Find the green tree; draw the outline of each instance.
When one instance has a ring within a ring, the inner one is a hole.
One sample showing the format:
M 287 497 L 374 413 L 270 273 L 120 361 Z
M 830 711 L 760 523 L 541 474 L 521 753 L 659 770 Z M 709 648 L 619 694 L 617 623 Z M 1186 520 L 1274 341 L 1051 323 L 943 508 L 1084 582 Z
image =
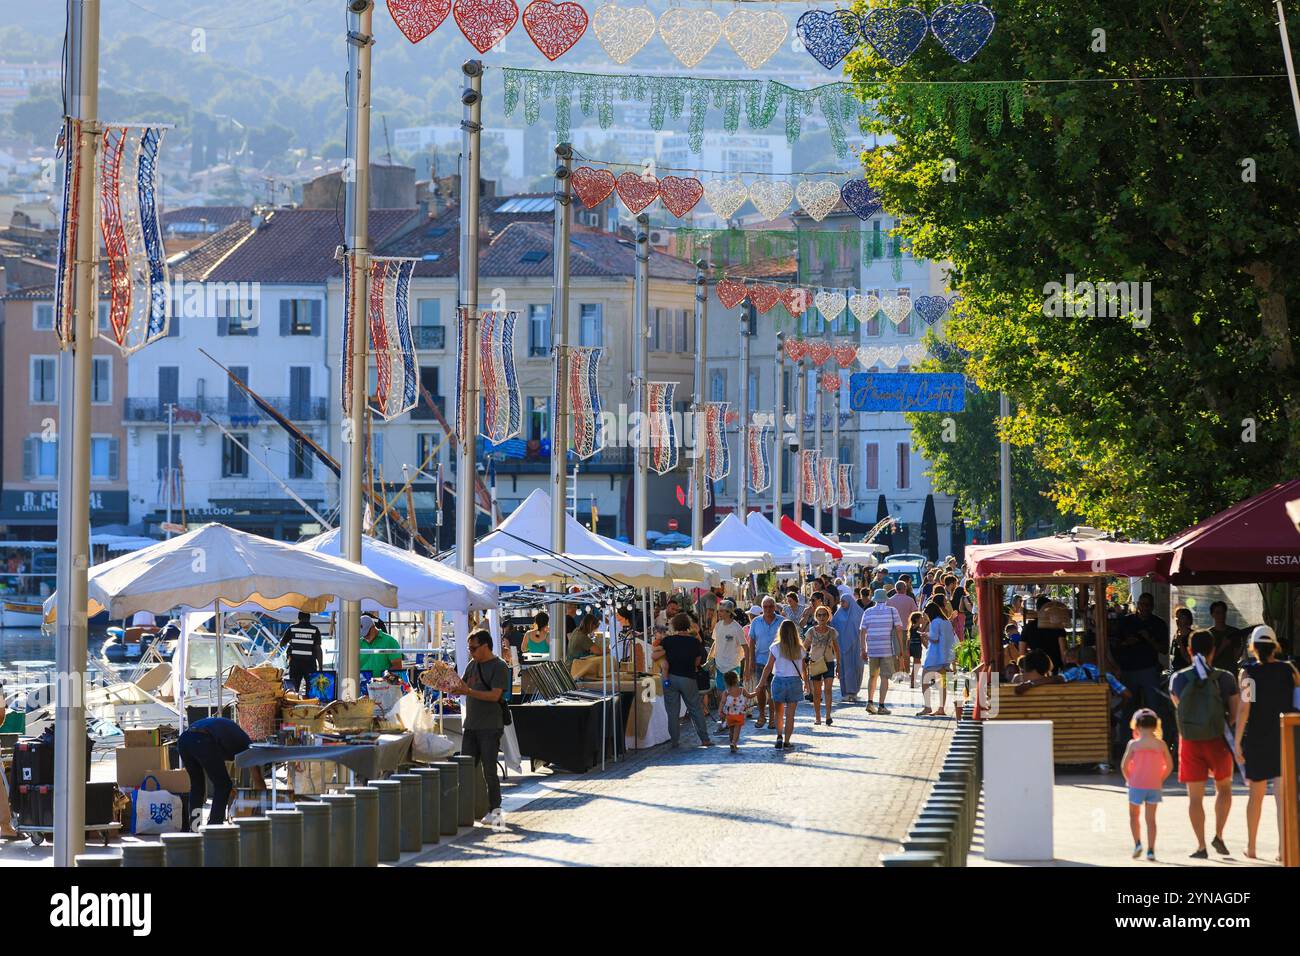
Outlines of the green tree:
M 931 37 L 903 68 L 893 69 L 871 51 L 856 51 L 845 68 L 877 103 L 876 130 L 891 132 L 896 142 L 865 157 L 868 175 L 920 257 L 951 261 L 953 285 L 965 299 L 944 332 L 971 353 L 968 374 L 987 393 L 1008 392 L 1018 410 L 1009 434 L 1050 480 L 1048 494 L 1062 512 L 1076 512 L 1089 523 L 1148 537 L 1164 536 L 1288 475 L 1300 464 L 1300 415 L 1293 321 L 1300 284 L 1300 155 L 1272 7 L 1193 0 L 1176 10 L 1162 0 L 1079 0 L 1066 6 L 1038 0 L 1006 0 L 997 4 L 998 25 L 987 47 L 967 64 L 957 63 Z M 1151 283 L 1149 328 L 1129 316 L 1045 315 L 1050 286 L 1073 275 L 1077 281 Z

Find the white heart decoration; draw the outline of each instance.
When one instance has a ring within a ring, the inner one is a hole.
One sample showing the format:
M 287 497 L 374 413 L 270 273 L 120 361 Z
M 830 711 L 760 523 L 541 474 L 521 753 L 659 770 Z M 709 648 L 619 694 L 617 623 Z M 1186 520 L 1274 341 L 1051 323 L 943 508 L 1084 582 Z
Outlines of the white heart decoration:
M 903 355 L 907 358 L 910 365 L 915 365 L 925 360 L 927 353 L 927 349 L 925 345 L 921 343 L 913 343 L 903 348 Z
M 815 294 L 814 304 L 820 314 L 828 321 L 834 321 L 844 311 L 846 304 L 846 298 L 844 294 L 839 292 L 822 292 Z
M 592 15 L 592 29 L 602 46 L 613 61 L 621 65 L 642 49 L 655 33 L 656 23 L 653 13 L 645 7 L 620 7 L 612 3 L 598 8 Z
M 892 323 L 896 326 L 909 315 L 913 307 L 911 298 L 907 296 L 886 296 L 881 301 L 881 307 Z
M 773 180 L 757 180 L 749 185 L 749 197 L 760 214 L 767 220 L 775 219 L 783 213 L 789 205 L 793 197 L 793 191 L 788 182 Z
M 785 427 L 792 430 L 795 428 L 796 422 L 796 416 L 792 413 L 787 413 L 784 417 Z
M 840 197 L 840 186 L 832 181 L 817 181 L 805 180 L 800 182 L 795 191 L 796 198 L 803 209 L 814 221 L 822 221 L 834 208 Z
M 724 220 L 729 219 L 736 213 L 749 197 L 749 191 L 742 180 L 725 180 L 713 179 L 704 184 L 704 199 L 717 215 Z
M 687 10 L 679 8 L 670 8 L 659 19 L 659 32 L 666 46 L 681 63 L 688 68 L 696 66 L 713 47 L 721 36 L 722 22 L 717 15 L 707 10 Z
M 903 349 L 896 345 L 890 345 L 880 349 L 880 360 L 888 367 L 893 368 L 897 366 L 903 355 Z
M 860 364 L 865 368 L 869 370 L 874 366 L 879 359 L 880 348 L 875 346 L 860 346 L 858 350 L 858 359 Z
M 782 14 L 771 12 L 756 12 L 737 8 L 727 17 L 722 26 L 723 34 L 742 61 L 751 69 L 757 69 L 769 60 L 782 46 L 788 33 L 788 23 Z
M 881 300 L 874 294 L 863 295 L 855 294 L 848 299 L 848 307 L 859 322 L 865 324 L 881 310 Z

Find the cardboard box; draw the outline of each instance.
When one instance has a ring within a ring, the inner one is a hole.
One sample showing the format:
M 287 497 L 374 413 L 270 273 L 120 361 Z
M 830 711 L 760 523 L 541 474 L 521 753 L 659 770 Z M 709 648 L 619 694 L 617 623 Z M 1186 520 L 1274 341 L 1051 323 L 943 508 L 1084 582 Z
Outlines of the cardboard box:
M 168 747 L 123 747 L 116 750 L 117 778 L 118 787 L 135 789 L 148 774 L 170 769 Z
M 128 729 L 123 731 L 124 741 L 124 746 L 128 748 L 143 747 L 159 747 L 162 742 L 160 729 L 155 728 L 148 729 Z
M 190 791 L 191 785 L 188 771 L 183 770 L 162 770 L 154 771 L 151 775 L 157 778 L 160 789 L 178 795 L 187 795 Z

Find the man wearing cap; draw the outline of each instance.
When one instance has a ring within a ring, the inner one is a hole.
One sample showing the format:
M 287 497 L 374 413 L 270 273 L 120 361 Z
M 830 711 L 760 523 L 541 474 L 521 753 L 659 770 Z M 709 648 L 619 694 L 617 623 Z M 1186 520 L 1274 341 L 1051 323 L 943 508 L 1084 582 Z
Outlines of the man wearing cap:
M 365 613 L 360 620 L 360 672 L 370 671 L 372 678 L 379 678 L 386 671 L 399 671 L 403 669 L 403 657 L 399 650 L 400 645 L 395 638 L 379 629 L 377 618 Z
M 730 600 L 720 600 L 717 605 L 717 618 L 712 631 L 712 644 L 708 655 L 715 663 L 714 685 L 719 696 L 726 693 L 725 674 L 731 671 L 741 677 L 746 659 L 746 646 L 744 630 L 734 617 L 735 604 Z M 726 731 L 726 724 L 720 720 L 717 729 L 718 734 Z

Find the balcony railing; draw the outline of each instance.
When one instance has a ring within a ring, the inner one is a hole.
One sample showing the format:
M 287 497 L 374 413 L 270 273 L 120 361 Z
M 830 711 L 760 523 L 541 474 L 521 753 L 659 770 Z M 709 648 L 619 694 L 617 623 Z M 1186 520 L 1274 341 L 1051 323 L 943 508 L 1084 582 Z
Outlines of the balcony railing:
M 204 397 L 178 397 L 173 421 L 177 424 L 198 424 L 207 415 L 237 424 L 255 424 L 267 417 L 251 400 L 231 401 L 224 397 Z M 324 397 L 299 398 L 282 396 L 274 397 L 263 396 L 263 400 L 279 413 L 296 422 L 323 422 L 328 420 L 329 400 Z M 168 406 L 159 398 L 131 397 L 124 399 L 124 423 L 149 423 L 166 424 L 168 420 Z
M 489 454 L 497 471 L 503 473 L 542 473 L 550 470 L 550 447 L 521 439 L 513 439 L 487 451 L 481 439 L 479 446 L 479 462 L 485 464 Z M 634 463 L 635 448 L 627 446 L 611 446 L 603 449 L 579 464 L 580 471 L 589 473 L 622 474 L 630 471 Z M 573 460 L 570 455 L 570 466 Z
M 444 325 L 413 325 L 412 330 L 415 347 L 419 350 L 444 350 L 446 346 L 446 330 Z

